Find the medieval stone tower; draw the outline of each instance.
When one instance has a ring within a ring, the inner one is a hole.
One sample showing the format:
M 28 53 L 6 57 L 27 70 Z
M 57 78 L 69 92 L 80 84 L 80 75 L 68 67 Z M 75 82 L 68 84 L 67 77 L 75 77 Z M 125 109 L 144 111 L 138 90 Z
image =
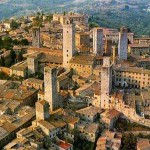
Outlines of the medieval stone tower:
M 36 73 L 38 70 L 38 59 L 36 57 L 32 56 L 31 56 L 27 58 L 28 72 L 28 74 L 29 76 Z
M 127 60 L 127 54 L 128 50 L 127 52 L 128 46 L 128 37 L 127 32 L 128 34 L 127 28 L 123 27 L 120 29 L 119 37 L 118 50 L 119 61 L 120 60 Z
M 108 109 L 110 108 L 109 97 L 112 87 L 112 67 L 110 57 L 104 57 L 103 60 L 103 65 L 101 71 L 101 108 Z
M 44 95 L 44 99 L 48 102 L 50 106 L 50 110 L 52 111 L 58 108 L 59 102 L 58 104 L 58 99 L 57 84 L 57 69 L 55 68 L 45 67 L 44 70 L 44 86 L 45 90 Z
M 40 28 L 39 27 L 35 27 L 33 28 L 32 29 L 32 47 L 40 48 L 41 46 L 41 44 L 40 41 L 41 43 L 40 38 Z
M 71 60 L 75 53 L 75 24 L 73 23 L 68 19 L 67 18 L 63 26 L 63 67 L 65 68 L 69 68 L 69 61 Z
M 44 120 L 50 117 L 49 108 L 50 107 L 48 102 L 44 100 L 42 100 L 37 102 L 36 103 L 36 120 Z
M 98 28 L 94 28 L 93 31 L 93 54 L 98 55 L 103 55 L 103 29 Z

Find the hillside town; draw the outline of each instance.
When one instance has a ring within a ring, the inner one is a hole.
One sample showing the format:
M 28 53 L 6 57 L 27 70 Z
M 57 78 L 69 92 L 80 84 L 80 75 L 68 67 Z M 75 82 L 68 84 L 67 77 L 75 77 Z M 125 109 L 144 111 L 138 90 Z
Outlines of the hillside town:
M 19 18 L 13 18 L 0 22 L 0 149 L 9 150 L 91 150 L 150 150 L 150 36 L 137 36 L 124 26 L 119 29 L 106 28 L 102 27 L 90 27 L 88 21 L 90 17 L 86 14 L 82 14 L 71 12 L 65 12 L 61 14 L 46 14 L 38 13 L 33 16 L 27 16 Z

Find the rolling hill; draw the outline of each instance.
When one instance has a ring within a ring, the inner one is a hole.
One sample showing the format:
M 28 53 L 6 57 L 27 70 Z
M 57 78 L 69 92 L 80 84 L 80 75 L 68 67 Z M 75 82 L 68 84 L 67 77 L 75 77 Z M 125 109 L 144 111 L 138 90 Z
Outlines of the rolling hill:
M 33 14 L 37 12 L 42 12 L 40 11 L 55 13 L 53 12 L 74 11 L 88 13 L 90 16 L 90 21 L 96 23 L 97 23 L 101 26 L 111 27 L 116 28 L 120 28 L 120 26 L 125 25 L 129 27 L 133 31 L 137 34 L 145 34 L 150 35 L 150 10 L 150 0 L 91 0 L 40 0 L 0 0 L 0 20 L 12 17 L 13 16 L 21 16 Z

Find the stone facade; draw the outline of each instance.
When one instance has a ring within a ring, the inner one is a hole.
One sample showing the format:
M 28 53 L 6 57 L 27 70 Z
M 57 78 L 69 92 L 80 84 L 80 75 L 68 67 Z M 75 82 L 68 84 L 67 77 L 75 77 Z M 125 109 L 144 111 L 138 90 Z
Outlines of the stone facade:
M 53 17 L 53 21 L 57 21 L 61 23 L 62 24 L 64 24 L 68 18 L 71 20 L 73 20 L 75 22 L 79 22 L 88 23 L 88 16 L 83 14 L 71 13 L 67 14 L 63 15 L 65 14 L 54 14 Z
M 93 52 L 95 55 L 100 54 L 98 55 L 103 55 L 103 29 L 98 28 L 94 28 L 93 31 Z
M 38 27 L 34 27 L 32 30 L 32 47 L 35 47 L 40 48 L 41 47 L 40 38 L 40 28 Z
M 128 51 L 131 55 L 142 56 L 149 54 L 150 54 L 150 44 L 142 43 L 144 44 L 129 44 L 128 47 Z
M 123 67 L 117 67 L 115 68 L 116 76 L 116 80 L 115 82 L 117 86 L 126 87 L 130 87 L 143 89 L 149 86 L 150 86 L 150 70 L 148 70 L 136 67 L 128 67 L 128 68 L 121 66 Z
M 49 103 L 43 100 L 36 102 L 36 120 L 44 120 L 48 118 L 49 118 L 50 114 L 49 116 Z
M 127 28 L 123 27 L 120 29 L 119 37 L 118 50 L 119 59 L 122 60 L 127 60 L 127 56 L 128 46 L 128 38 L 127 31 L 128 33 Z
M 69 62 L 74 55 L 75 53 L 75 24 L 71 23 L 72 22 L 68 19 L 67 21 L 66 19 L 66 22 L 63 26 L 63 64 L 64 68 L 69 68 Z
M 36 57 L 28 57 L 27 59 L 28 71 L 28 75 L 30 75 L 35 74 L 38 70 L 38 61 Z
M 103 65 L 101 71 L 101 108 L 109 109 L 110 107 L 109 97 L 112 87 L 112 65 L 111 67 L 110 57 L 104 57 L 103 61 Z
M 82 33 L 76 33 L 76 37 L 75 35 L 76 39 L 76 47 L 78 47 L 85 46 L 85 47 L 89 46 L 90 41 L 90 37 L 88 33 L 80 32 Z
M 44 96 L 45 100 L 49 103 L 50 107 L 51 112 L 52 111 L 58 108 L 58 99 L 57 84 L 57 69 L 55 68 L 45 67 L 44 70 L 44 85 L 45 91 Z
M 20 62 L 10 67 L 10 76 L 14 75 L 15 76 L 26 78 L 28 73 L 28 71 L 27 62 L 25 61 L 21 61 L 23 62 Z

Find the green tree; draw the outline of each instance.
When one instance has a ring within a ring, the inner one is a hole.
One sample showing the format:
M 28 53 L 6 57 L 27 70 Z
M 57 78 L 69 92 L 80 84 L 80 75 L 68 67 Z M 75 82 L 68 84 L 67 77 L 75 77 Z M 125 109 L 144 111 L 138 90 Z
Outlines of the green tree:
M 20 42 L 20 44 L 26 46 L 24 45 L 29 45 L 29 43 L 27 39 L 22 39 Z
M 9 76 L 5 74 L 5 73 L 0 71 L 0 79 L 5 80 L 6 78 L 6 81 L 9 77 Z
M 12 61 L 12 63 L 15 63 L 16 55 L 15 51 L 13 49 L 12 51 L 11 49 L 10 54 L 9 56 Z
M 89 24 L 90 28 L 98 27 L 99 25 L 95 22 L 90 22 Z
M 9 37 L 5 37 L 3 40 L 4 45 L 5 44 L 12 43 L 12 39 Z
M 66 11 L 63 12 L 64 16 L 66 15 Z
M 0 66 L 4 67 L 5 65 L 5 61 L 4 57 L 1 57 L 0 62 Z
M 1 42 L 1 43 L 0 47 L 3 48 L 7 49 L 8 50 L 12 49 L 13 45 L 12 43 L 12 39 L 9 37 L 5 37 Z
M 19 45 L 20 42 L 16 39 L 14 39 L 13 42 L 14 45 Z
M 45 21 L 51 22 L 53 18 L 53 15 L 51 14 L 49 15 L 48 15 Z
M 11 29 L 16 29 L 21 25 L 18 23 L 14 20 L 13 19 L 10 25 Z
M 19 53 L 17 57 L 17 61 L 19 61 L 19 62 L 23 60 L 23 56 L 22 52 L 19 52 Z
M 120 149 L 125 150 L 136 150 L 137 139 L 136 135 L 135 137 L 132 133 L 128 134 L 124 134 L 123 136 L 122 143 L 122 148 Z
M 8 57 L 9 58 L 5 59 L 5 65 L 6 67 L 10 67 L 13 63 L 13 62 L 12 58 Z

